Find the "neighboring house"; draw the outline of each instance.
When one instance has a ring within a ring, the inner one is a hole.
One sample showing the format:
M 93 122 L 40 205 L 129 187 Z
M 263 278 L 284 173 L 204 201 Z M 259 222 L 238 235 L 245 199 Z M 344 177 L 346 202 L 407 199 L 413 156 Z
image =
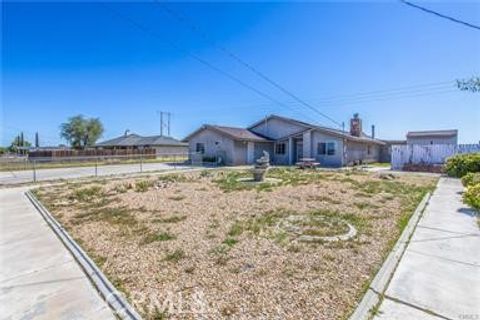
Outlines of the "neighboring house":
M 429 131 L 412 131 L 407 133 L 407 145 L 412 145 L 414 144 L 419 145 L 448 144 L 453 145 L 457 145 L 458 141 L 458 130 L 433 130 Z
M 261 156 L 264 150 L 269 152 L 273 164 L 282 165 L 292 165 L 302 158 L 314 158 L 323 166 L 337 167 L 360 162 L 374 162 L 379 161 L 381 148 L 385 143 L 362 132 L 362 120 L 356 114 L 350 124 L 350 132 L 324 127 L 276 115 L 271 115 L 255 123 L 247 128 L 239 128 L 211 125 L 204 125 L 186 137 L 183 141 L 189 141 L 189 151 L 193 153 L 197 152 L 202 154 L 206 157 L 221 157 L 224 163 L 228 165 L 234 165 L 253 164 L 255 160 Z
M 164 154 L 186 154 L 188 151 L 188 144 L 180 141 L 171 137 L 156 135 L 158 136 L 142 136 L 135 134 L 125 134 L 125 135 L 109 140 L 101 142 L 96 144 L 94 148 L 105 149 L 151 149 L 151 148 L 155 149 L 157 155 Z

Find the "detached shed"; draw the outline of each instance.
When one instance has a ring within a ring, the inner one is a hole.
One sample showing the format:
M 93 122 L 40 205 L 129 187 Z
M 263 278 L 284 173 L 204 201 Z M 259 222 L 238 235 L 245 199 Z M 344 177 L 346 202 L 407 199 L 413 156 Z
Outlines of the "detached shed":
M 407 145 L 437 145 L 442 144 L 457 145 L 458 141 L 458 130 L 431 130 L 429 131 L 412 131 L 407 133 Z

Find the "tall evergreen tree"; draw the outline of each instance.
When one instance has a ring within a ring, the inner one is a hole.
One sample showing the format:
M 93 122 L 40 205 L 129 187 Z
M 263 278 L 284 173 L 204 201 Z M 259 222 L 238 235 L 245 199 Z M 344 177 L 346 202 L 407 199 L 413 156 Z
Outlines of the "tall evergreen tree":
M 39 135 L 37 131 L 35 134 L 35 147 L 38 148 L 39 148 L 40 144 L 39 143 Z

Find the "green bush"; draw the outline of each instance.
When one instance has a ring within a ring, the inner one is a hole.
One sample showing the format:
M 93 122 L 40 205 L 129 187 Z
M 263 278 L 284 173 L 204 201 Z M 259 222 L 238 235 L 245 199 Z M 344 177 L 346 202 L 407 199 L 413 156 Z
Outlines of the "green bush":
M 446 173 L 450 176 L 457 177 L 462 177 L 471 172 L 473 173 L 480 172 L 480 153 L 473 153 L 471 154 L 461 154 L 448 158 L 445 165 L 445 169 Z
M 477 210 L 480 210 L 480 183 L 477 184 L 469 186 L 464 194 L 464 202 L 472 207 Z
M 149 188 L 153 186 L 153 181 L 145 180 L 142 180 L 135 182 L 135 191 L 138 192 L 145 192 L 149 190 Z
M 471 172 L 462 177 L 462 184 L 466 187 L 480 183 L 480 173 L 473 173 Z

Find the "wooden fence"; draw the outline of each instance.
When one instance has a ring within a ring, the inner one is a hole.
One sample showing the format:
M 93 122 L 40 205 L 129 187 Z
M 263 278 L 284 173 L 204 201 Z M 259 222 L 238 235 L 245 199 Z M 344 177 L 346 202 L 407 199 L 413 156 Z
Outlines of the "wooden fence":
M 480 144 L 467 144 L 463 145 L 443 144 L 436 144 L 432 145 L 392 145 L 392 155 L 391 164 L 393 170 L 402 170 L 406 165 L 439 166 L 443 164 L 447 158 L 459 153 L 471 153 L 480 152 Z
M 44 158 L 59 159 L 63 158 L 84 157 L 127 157 L 139 157 L 143 155 L 146 158 L 155 158 L 156 151 L 154 148 L 134 149 L 95 149 L 90 149 L 79 150 L 69 149 L 63 149 L 41 150 L 36 150 L 29 152 L 28 157 L 29 159 Z

